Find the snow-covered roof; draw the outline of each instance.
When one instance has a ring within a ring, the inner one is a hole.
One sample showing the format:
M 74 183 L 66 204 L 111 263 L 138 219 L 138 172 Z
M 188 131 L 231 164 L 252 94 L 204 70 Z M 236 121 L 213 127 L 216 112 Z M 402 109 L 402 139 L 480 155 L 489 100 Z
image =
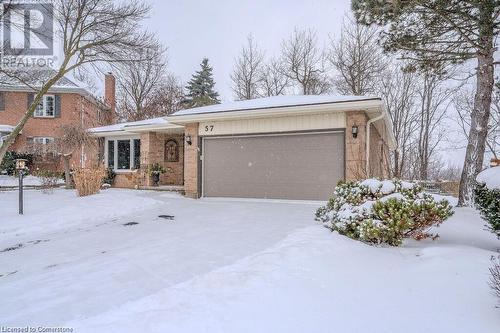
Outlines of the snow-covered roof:
M 32 92 L 40 87 L 52 77 L 56 74 L 56 71 L 52 69 L 47 69 L 43 70 L 33 70 L 16 73 L 16 78 L 12 78 L 4 73 L 0 73 L 0 90 L 5 91 L 23 91 Z M 88 97 L 97 102 L 102 103 L 101 101 L 92 94 L 87 84 L 80 81 L 75 78 L 66 75 L 53 84 L 49 90 L 52 93 L 76 93 Z
M 0 124 L 0 132 L 12 133 L 11 132 L 13 131 L 14 127 L 15 126 L 8 125 L 4 125 Z
M 162 127 L 169 128 L 182 127 L 170 123 L 165 117 L 160 117 L 156 118 L 148 119 L 138 121 L 128 122 L 119 123 L 111 125 L 99 127 L 89 129 L 90 133 L 98 134 L 118 132 L 135 132 L 133 131 L 151 127 L 157 128 Z
M 229 102 L 207 106 L 188 109 L 175 112 L 172 116 L 179 116 L 211 113 L 235 111 L 271 109 L 281 107 L 303 106 L 312 105 L 325 104 L 371 100 L 381 100 L 377 97 L 359 96 L 324 95 L 323 95 L 284 95 L 280 96 L 275 96 L 248 100 Z
M 483 171 L 476 176 L 476 181 L 479 183 L 485 184 L 488 189 L 496 189 L 500 190 L 500 166 L 495 166 L 497 167 L 492 167 Z

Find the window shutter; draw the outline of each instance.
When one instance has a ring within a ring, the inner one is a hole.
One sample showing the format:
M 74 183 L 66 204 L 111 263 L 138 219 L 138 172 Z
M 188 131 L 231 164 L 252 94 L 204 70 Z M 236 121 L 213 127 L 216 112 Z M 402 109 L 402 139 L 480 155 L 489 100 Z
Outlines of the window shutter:
M 3 111 L 5 111 L 5 92 L 0 92 L 0 112 Z
M 59 118 L 61 117 L 61 96 L 59 95 L 55 95 L 55 106 L 54 117 Z
M 27 96 L 27 109 L 29 108 L 32 103 L 34 99 L 34 94 L 32 93 L 28 93 Z

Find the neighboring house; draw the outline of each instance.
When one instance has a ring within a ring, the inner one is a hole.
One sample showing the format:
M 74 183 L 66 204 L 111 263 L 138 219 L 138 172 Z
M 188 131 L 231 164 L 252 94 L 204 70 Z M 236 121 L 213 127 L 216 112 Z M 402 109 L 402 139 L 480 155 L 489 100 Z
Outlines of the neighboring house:
M 81 87 L 69 79 L 65 77 L 58 81 L 43 98 L 32 117 L 25 125 L 21 133 L 9 149 L 10 151 L 25 152 L 33 151 L 34 146 L 40 148 L 53 144 L 61 133 L 61 126 L 74 123 L 81 123 L 83 127 L 89 128 L 113 123 L 115 107 L 115 77 L 108 73 L 105 77 L 105 99 L 102 101 L 93 96 L 87 89 Z M 11 133 L 15 126 L 20 120 L 33 100 L 35 93 L 32 89 L 24 85 L 0 84 L 0 144 L 7 135 Z M 36 156 L 35 161 L 36 167 L 62 170 L 62 164 L 59 157 L 52 154 L 51 158 L 47 156 Z M 72 155 L 71 166 L 84 166 L 92 159 L 96 161 L 97 154 L 93 152 L 87 152 L 83 150 L 77 154 Z M 41 75 L 47 77 L 52 73 L 45 71 Z M 33 86 L 41 85 L 34 82 Z M 37 82 L 41 80 L 39 75 Z M 42 152 L 45 150 L 35 149 Z
M 105 138 L 104 153 L 106 164 L 117 172 L 115 187 L 149 187 L 152 181 L 146 172 L 148 165 L 158 163 L 172 171 L 162 176 L 161 184 L 182 187 L 188 197 L 230 197 L 326 200 L 332 194 L 334 186 L 341 180 L 350 180 L 368 177 L 388 177 L 388 152 L 396 147 L 389 117 L 386 113 L 383 102 L 378 98 L 346 96 L 281 96 L 226 103 L 178 111 L 170 116 L 91 129 L 95 136 Z

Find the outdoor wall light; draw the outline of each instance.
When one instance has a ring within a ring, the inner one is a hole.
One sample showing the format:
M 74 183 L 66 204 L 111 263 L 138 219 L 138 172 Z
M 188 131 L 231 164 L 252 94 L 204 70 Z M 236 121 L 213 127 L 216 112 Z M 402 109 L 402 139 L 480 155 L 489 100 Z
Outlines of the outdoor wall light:
M 358 132 L 358 126 L 354 125 L 353 127 L 352 125 L 352 136 L 353 138 L 357 138 Z
M 187 135 L 185 139 L 187 144 L 190 145 L 192 145 L 192 139 L 190 135 Z

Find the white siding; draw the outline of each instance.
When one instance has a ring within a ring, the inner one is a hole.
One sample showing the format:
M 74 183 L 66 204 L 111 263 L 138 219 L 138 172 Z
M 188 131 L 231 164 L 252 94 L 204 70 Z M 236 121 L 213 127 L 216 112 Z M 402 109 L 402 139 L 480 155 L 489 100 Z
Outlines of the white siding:
M 202 122 L 199 127 L 199 136 L 227 135 L 238 134 L 263 133 L 298 131 L 329 129 L 338 129 L 346 127 L 346 120 L 345 113 L 341 112 L 329 113 L 308 115 L 286 116 L 265 118 L 249 119 Z

